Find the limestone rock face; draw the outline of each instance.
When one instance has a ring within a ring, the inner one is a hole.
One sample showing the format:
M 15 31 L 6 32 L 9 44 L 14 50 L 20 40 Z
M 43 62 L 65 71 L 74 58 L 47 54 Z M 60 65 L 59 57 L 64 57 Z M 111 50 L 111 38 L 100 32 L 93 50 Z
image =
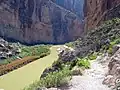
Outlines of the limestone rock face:
M 0 0 L 0 36 L 11 39 L 20 41 L 20 42 L 29 44 L 38 43 L 63 43 L 67 41 L 74 40 L 79 37 L 80 37 L 82 32 L 83 32 L 82 17 L 83 19 L 83 12 L 79 11 L 79 5 L 84 5 L 79 2 L 81 2 L 81 0 L 71 0 L 71 3 L 69 3 L 69 0 L 27 0 Z M 79 3 L 78 4 L 78 5 L 75 4 Z M 82 1 L 83 4 L 83 0 Z
M 85 28 L 86 30 L 95 28 L 97 26 L 101 24 L 102 22 L 102 21 L 110 19 L 116 17 L 120 17 L 120 0 L 85 0 L 84 8 L 85 22 Z

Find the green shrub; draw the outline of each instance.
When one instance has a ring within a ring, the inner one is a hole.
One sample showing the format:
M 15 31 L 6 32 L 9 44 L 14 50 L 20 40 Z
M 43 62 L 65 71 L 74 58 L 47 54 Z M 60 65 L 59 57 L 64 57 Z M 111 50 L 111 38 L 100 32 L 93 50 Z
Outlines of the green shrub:
M 112 54 L 113 50 L 114 49 L 110 47 L 107 52 L 109 53 L 107 54 Z
M 41 46 L 37 45 L 35 46 L 25 46 L 21 48 L 21 52 L 22 51 L 19 55 L 20 57 L 31 56 L 38 56 L 43 53 L 48 53 L 49 50 L 50 52 L 49 48 L 48 48 L 44 46 Z
M 93 53 L 93 54 L 88 55 L 88 58 L 91 60 L 95 60 L 97 57 L 97 53 Z
M 67 84 L 71 78 L 71 72 L 68 68 L 64 68 L 64 69 L 58 72 L 49 73 L 46 77 L 42 78 L 38 81 L 34 83 L 28 87 L 23 90 L 35 90 L 39 87 L 48 87 L 46 88 L 55 87 L 59 87 L 59 86 Z
M 75 60 L 73 61 L 68 64 L 70 67 L 69 67 L 71 71 L 76 65 L 78 60 Z
M 116 39 L 110 42 L 109 49 L 106 51 L 110 54 L 112 54 L 113 50 L 113 46 L 120 43 L 120 38 L 119 38 L 117 39 Z
M 11 57 L 0 61 L 0 64 L 8 64 L 17 59 L 19 58 L 17 57 L 23 58 L 29 56 L 40 56 L 40 58 L 41 58 L 50 54 L 50 50 L 48 46 L 45 46 L 37 45 L 35 46 L 21 46 L 21 51 L 18 55 L 14 56 Z
M 114 46 L 115 45 L 120 43 L 120 38 L 116 39 L 110 42 L 110 47 Z
M 57 68 L 62 69 L 64 65 L 63 61 L 61 60 L 56 60 L 58 61 L 54 61 L 54 64 L 53 62 L 52 66 L 56 66 Z
M 88 59 L 86 58 L 82 58 L 84 59 L 79 59 L 77 63 L 77 66 L 87 68 L 87 69 L 90 68 L 90 63 Z
M 70 42 L 68 43 L 64 44 L 69 47 L 74 47 L 74 42 Z
M 74 48 L 76 46 L 74 45 L 79 45 L 79 44 L 81 41 L 80 37 L 79 39 L 75 40 L 77 41 L 70 42 L 65 44 L 66 46 Z
M 77 61 L 78 60 L 76 60 L 69 62 L 70 61 L 66 62 L 65 62 L 61 60 L 58 60 L 56 61 L 51 65 L 57 67 L 61 70 L 66 67 L 70 69 L 71 70 L 75 65 L 76 67 Z

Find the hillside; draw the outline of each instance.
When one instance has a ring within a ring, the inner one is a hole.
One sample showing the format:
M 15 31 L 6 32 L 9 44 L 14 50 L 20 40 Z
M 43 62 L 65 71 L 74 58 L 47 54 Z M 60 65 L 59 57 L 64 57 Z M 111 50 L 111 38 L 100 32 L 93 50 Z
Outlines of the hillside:
M 116 17 L 120 17 L 119 10 L 120 12 L 120 0 L 85 0 L 84 10 L 85 24 L 85 29 L 88 30 L 94 29 L 95 27 L 100 25 L 101 24 L 106 20 L 109 20 Z

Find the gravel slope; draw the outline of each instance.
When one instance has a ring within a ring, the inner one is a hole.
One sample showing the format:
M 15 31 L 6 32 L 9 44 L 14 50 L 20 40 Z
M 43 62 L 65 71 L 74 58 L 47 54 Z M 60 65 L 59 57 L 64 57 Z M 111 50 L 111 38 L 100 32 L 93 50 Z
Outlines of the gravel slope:
M 105 76 L 105 74 L 107 70 L 107 68 L 103 65 L 101 63 L 100 64 L 98 60 L 94 61 L 91 61 L 91 69 L 86 70 L 84 75 L 82 76 L 73 76 L 72 81 L 71 79 L 70 85 L 71 85 L 68 90 L 110 90 L 107 86 L 103 85 L 102 82 Z

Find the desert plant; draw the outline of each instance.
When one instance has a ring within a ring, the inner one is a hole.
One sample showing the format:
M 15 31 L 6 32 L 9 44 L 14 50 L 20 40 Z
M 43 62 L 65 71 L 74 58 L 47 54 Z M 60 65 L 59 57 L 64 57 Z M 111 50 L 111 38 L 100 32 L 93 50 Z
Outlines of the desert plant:
M 46 88 L 55 87 L 59 87 L 59 86 L 67 84 L 68 82 L 71 78 L 71 72 L 68 68 L 64 68 L 64 69 L 58 72 L 53 72 L 48 74 L 46 77 L 42 78 L 38 81 L 29 86 L 29 87 L 23 89 L 26 90 L 35 90 L 40 87 L 48 87 Z
M 108 48 L 107 52 L 110 54 L 112 54 L 113 50 L 113 46 L 120 43 L 120 38 L 116 39 L 110 42 L 109 48 Z
M 88 55 L 88 58 L 91 60 L 95 60 L 97 57 L 97 53 L 95 52 L 92 54 Z
M 81 58 L 83 59 L 78 59 L 77 66 L 81 67 L 90 68 L 90 63 L 88 59 L 86 58 Z
M 40 58 L 41 58 L 50 54 L 50 50 L 48 46 L 43 46 L 39 45 L 33 46 L 24 46 L 26 45 L 23 46 L 22 44 L 21 48 L 21 52 L 15 56 L 13 56 L 9 58 L 5 59 L 1 61 L 0 60 L 0 64 L 8 64 L 18 59 L 19 58 L 23 58 L 29 56 L 40 56 Z

